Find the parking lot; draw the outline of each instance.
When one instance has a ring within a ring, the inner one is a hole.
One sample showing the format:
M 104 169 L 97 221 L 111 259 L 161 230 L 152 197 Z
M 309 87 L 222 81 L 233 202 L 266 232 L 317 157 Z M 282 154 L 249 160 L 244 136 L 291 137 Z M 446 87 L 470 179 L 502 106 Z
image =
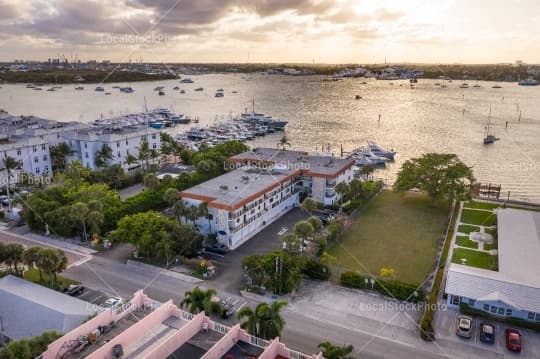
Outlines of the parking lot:
M 459 314 L 457 310 L 451 309 L 438 311 L 437 314 L 435 324 L 436 325 L 437 341 L 443 341 L 449 348 L 453 346 L 468 347 L 472 350 L 479 349 L 490 351 L 498 357 L 511 357 L 518 356 L 522 358 L 538 358 L 540 351 L 540 334 L 531 331 L 506 324 L 488 320 L 483 318 L 473 317 L 473 334 L 471 339 L 461 338 L 456 335 L 456 321 Z M 510 352 L 505 346 L 505 336 L 504 331 L 508 328 L 518 329 L 522 335 L 522 354 Z M 481 323 L 487 323 L 493 325 L 495 329 L 495 344 L 489 344 L 481 342 L 479 338 L 480 328 Z
M 299 208 L 294 208 L 269 225 L 245 243 L 235 250 L 230 252 L 223 256 L 215 255 L 210 255 L 207 257 L 217 263 L 218 267 L 218 274 L 211 280 L 207 281 L 207 286 L 214 287 L 232 293 L 238 293 L 243 283 L 243 278 L 244 274 L 240 264 L 243 258 L 255 254 L 264 254 L 275 250 L 279 248 L 281 244 L 280 238 L 291 231 L 295 223 L 308 217 L 308 214 Z

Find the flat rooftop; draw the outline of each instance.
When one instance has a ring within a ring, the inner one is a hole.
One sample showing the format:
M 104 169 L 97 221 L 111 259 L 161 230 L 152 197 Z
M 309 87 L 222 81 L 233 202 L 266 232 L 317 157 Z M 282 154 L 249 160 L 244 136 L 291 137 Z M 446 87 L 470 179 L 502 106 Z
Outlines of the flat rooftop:
M 246 166 L 229 172 L 221 176 L 212 179 L 181 192 L 181 197 L 208 201 L 210 207 L 214 207 L 232 210 L 236 209 L 278 186 L 282 183 L 292 178 L 298 171 L 283 169 L 264 170 Z
M 354 160 L 337 158 L 329 155 L 311 155 L 307 152 L 302 151 L 284 150 L 269 148 L 254 148 L 253 150 L 244 152 L 231 157 L 230 160 L 234 162 L 256 161 L 257 162 L 273 163 L 281 167 L 306 170 L 307 174 L 335 176 L 340 172 L 354 165 Z
M 223 336 L 223 335 L 215 331 L 210 330 L 206 331 L 201 330 L 187 342 L 185 343 L 172 353 L 167 359 L 199 359 L 219 341 Z
M 506 209 L 497 209 L 498 235 L 498 254 L 499 272 L 505 276 L 517 282 L 540 288 L 540 212 L 517 209 Z

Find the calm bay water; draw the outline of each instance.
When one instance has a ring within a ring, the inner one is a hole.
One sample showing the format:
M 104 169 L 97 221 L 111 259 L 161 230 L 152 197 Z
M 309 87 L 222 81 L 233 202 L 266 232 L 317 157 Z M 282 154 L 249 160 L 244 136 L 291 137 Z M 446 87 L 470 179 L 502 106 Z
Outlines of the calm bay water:
M 319 76 L 297 77 L 258 75 L 238 75 L 191 76 L 195 84 L 180 84 L 178 80 L 154 82 L 104 85 L 106 90 L 113 93 L 109 96 L 94 91 L 95 85 L 84 85 L 84 91 L 74 91 L 75 85 L 63 85 L 63 89 L 53 92 L 28 90 L 24 84 L 4 85 L 0 88 L 0 107 L 15 115 L 33 115 L 56 120 L 90 122 L 102 115 L 106 117 L 123 113 L 143 111 L 145 97 L 149 109 L 160 106 L 201 119 L 199 126 L 204 126 L 251 108 L 251 101 L 255 100 L 255 110 L 290 121 L 285 131 L 293 148 L 314 151 L 328 146 L 338 156 L 340 143 L 346 151 L 362 145 L 369 139 L 397 151 L 396 161 L 377 175 L 392 183 L 401 164 L 407 159 L 429 152 L 456 152 L 464 162 L 473 167 L 475 175 L 479 181 L 503 185 L 503 191 L 511 191 L 512 199 L 540 201 L 540 87 L 521 87 L 514 83 L 502 83 L 503 89 L 492 89 L 493 83 L 480 81 L 481 88 L 460 89 L 456 80 L 445 88 L 434 87 L 436 80 L 420 80 L 416 89 L 410 89 L 407 81 L 382 81 L 358 79 L 346 79 L 336 82 L 322 82 Z M 481 143 L 490 108 L 493 131 L 501 140 L 487 147 Z M 256 145 L 275 146 L 281 135 L 275 134 L 257 140 Z M 136 92 L 130 94 L 120 93 L 114 86 L 131 85 Z M 213 94 L 218 87 L 225 89 L 225 98 L 215 98 Z M 165 86 L 166 96 L 159 96 L 153 89 L 157 86 Z M 189 129 L 191 125 L 178 125 L 171 132 L 180 132 Z M 185 94 L 171 90 L 175 85 L 186 90 Z M 194 92 L 196 87 L 204 87 L 204 92 Z M 359 95 L 363 98 L 355 101 L 355 95 Z M 519 111 L 523 112 L 518 124 Z

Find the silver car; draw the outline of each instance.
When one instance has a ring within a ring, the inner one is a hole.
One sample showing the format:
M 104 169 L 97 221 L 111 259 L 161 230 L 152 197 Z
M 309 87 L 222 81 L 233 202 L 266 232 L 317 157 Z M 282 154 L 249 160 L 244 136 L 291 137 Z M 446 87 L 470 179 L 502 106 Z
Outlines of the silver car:
M 457 317 L 456 324 L 456 335 L 465 338 L 469 339 L 472 337 L 473 333 L 473 319 L 468 316 L 460 315 Z

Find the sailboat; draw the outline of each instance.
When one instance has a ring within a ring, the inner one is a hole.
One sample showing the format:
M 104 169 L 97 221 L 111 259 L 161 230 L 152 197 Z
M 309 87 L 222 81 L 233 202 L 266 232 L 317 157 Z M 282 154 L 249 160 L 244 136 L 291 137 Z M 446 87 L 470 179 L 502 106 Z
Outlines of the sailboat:
M 500 139 L 496 137 L 495 136 L 495 135 L 491 133 L 491 107 L 488 118 L 488 121 L 485 127 L 485 135 L 483 141 L 484 145 L 491 144 Z

